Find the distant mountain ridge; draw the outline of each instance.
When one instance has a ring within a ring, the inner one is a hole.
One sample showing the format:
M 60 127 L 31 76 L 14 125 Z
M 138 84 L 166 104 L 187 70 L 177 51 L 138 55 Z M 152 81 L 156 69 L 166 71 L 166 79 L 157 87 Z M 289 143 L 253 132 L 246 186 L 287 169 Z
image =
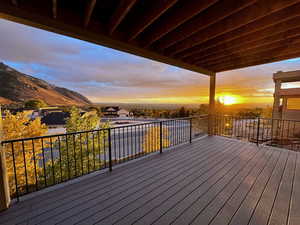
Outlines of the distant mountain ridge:
M 44 101 L 50 105 L 65 105 L 63 106 L 74 105 L 81 106 L 91 104 L 90 100 L 82 95 L 76 92 L 62 87 L 58 87 L 49 83 L 45 81 L 22 73 L 0 62 L 0 104 L 21 103 L 28 100 L 33 99 L 40 99 Z

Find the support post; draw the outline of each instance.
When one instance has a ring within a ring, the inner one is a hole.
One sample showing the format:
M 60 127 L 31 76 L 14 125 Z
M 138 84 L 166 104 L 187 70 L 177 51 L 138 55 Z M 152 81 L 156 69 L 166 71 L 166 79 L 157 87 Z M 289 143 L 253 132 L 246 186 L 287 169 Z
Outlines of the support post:
M 214 125 L 215 107 L 215 98 L 216 80 L 216 74 L 210 76 L 210 80 L 209 97 L 209 110 L 208 127 L 208 135 L 214 135 Z
M 8 209 L 10 204 L 11 199 L 10 198 L 9 187 L 7 174 L 6 167 L 6 159 L 4 149 L 3 149 L 1 144 L 2 136 L 2 120 L 1 105 L 0 108 L 0 211 L 2 211 Z

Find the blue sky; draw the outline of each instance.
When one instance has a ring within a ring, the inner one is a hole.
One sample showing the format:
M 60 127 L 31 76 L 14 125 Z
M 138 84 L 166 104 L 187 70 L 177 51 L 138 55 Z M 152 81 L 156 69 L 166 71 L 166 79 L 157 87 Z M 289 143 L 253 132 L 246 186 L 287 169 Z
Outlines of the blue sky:
M 150 103 L 202 103 L 207 101 L 208 89 L 208 78 L 203 75 L 118 51 L 75 39 L 0 19 L 0 28 L 1 32 L 0 41 L 0 60 L 22 72 L 45 80 L 58 86 L 62 86 L 80 92 L 95 102 L 127 102 Z M 222 94 L 229 94 L 242 96 L 246 102 L 250 101 L 269 104 L 272 99 L 273 84 L 272 74 L 278 70 L 287 71 L 300 69 L 300 58 L 281 62 L 264 65 L 220 73 L 217 76 L 217 93 Z

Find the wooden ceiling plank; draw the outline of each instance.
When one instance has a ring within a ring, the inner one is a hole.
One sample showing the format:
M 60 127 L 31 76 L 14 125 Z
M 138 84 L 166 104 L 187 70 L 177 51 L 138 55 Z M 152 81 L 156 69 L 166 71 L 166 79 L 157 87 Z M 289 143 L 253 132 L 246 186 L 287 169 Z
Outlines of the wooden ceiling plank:
M 240 37 L 245 36 L 256 31 L 261 30 L 266 28 L 280 23 L 291 19 L 295 17 L 300 16 L 300 3 L 299 3 L 279 11 L 271 14 L 258 20 L 248 24 L 240 28 L 234 30 L 230 32 L 224 34 L 205 42 L 190 49 L 184 51 L 175 56 L 182 59 L 190 56 L 202 54 L 204 51 L 209 51 L 213 48 L 221 45 L 236 38 Z
M 198 1 L 186 0 L 182 6 L 183 7 L 178 7 L 170 10 L 169 15 L 163 18 L 157 23 L 150 28 L 143 36 L 143 44 L 145 47 L 149 47 L 151 45 L 156 41 L 179 26 L 185 22 L 198 14 L 204 10 L 211 6 L 219 0 L 204 0 Z
M 272 63 L 285 60 L 296 58 L 300 57 L 300 51 L 298 51 L 293 53 L 275 57 L 267 58 L 253 61 L 244 63 L 245 64 L 241 64 L 231 65 L 226 67 L 212 68 L 208 68 L 211 69 L 213 71 L 218 72 L 222 72 L 232 70 L 245 68 L 247 67 L 260 65 L 265 64 Z
M 148 9 L 147 10 L 145 14 L 143 14 L 142 18 L 138 19 L 137 23 L 136 23 L 128 33 L 129 33 L 128 38 L 129 36 L 128 41 L 132 41 L 134 39 L 141 33 L 150 25 L 157 19 L 165 12 L 170 8 L 176 3 L 179 1 L 177 0 L 161 0 L 160 2 L 156 2 L 154 5 L 155 1 L 153 1 L 152 7 Z
M 198 56 L 191 56 L 185 59 L 185 61 L 190 62 L 206 62 L 226 57 L 232 54 L 236 54 L 251 49 L 264 46 L 264 45 L 276 42 L 297 36 L 300 34 L 300 17 L 296 17 L 291 27 L 287 26 L 283 28 L 282 26 L 277 26 L 271 27 L 266 29 L 266 32 L 254 32 L 253 34 L 236 39 L 220 46 L 214 49 L 212 49 L 208 52 L 203 53 Z M 282 29 L 276 29 L 277 27 Z M 291 29 L 285 29 L 289 27 Z M 275 32 L 268 32 L 273 31 Z
M 249 64 L 250 62 L 259 60 L 268 59 L 273 57 L 277 57 L 292 54 L 296 52 L 300 51 L 300 44 L 299 46 L 300 41 L 299 41 L 292 44 L 286 44 L 286 45 L 271 49 L 266 50 L 261 52 L 234 58 L 231 59 L 226 62 L 220 63 L 213 65 L 206 65 L 208 69 L 209 68 L 214 68 L 214 70 L 218 70 L 221 68 L 226 68 L 230 66 L 244 64 Z
M 240 11 L 209 27 L 191 36 L 191 37 L 180 42 L 167 49 L 166 54 L 169 55 L 174 55 L 183 51 L 186 49 L 189 49 L 204 42 L 221 35 L 225 33 L 229 32 L 235 29 L 237 29 L 258 19 L 285 8 L 300 1 L 300 0 L 284 0 L 286 1 L 278 0 L 260 0 L 254 4 Z
M 109 24 L 109 33 L 111 34 L 115 31 L 118 26 L 129 12 L 132 7 L 133 7 L 137 0 L 123 0 L 119 1 L 119 4 L 117 8 L 111 17 Z
M 52 0 L 52 15 L 55 20 L 57 17 L 57 0 Z
M 271 50 L 277 48 L 279 48 L 288 44 L 295 43 L 300 43 L 300 33 L 298 33 L 298 35 L 292 38 L 286 39 L 273 43 L 269 43 L 262 46 L 257 47 L 249 50 L 245 50 L 245 51 L 229 55 L 225 57 L 220 59 L 207 61 L 208 62 L 199 61 L 195 64 L 200 64 L 209 66 L 212 65 L 221 64 L 232 61 L 233 59 L 246 57 L 246 56 L 250 55 L 254 55 L 264 51 Z
M 88 27 L 90 20 L 96 4 L 97 0 L 88 0 L 88 4 L 86 6 L 84 21 L 84 26 L 85 28 Z
M 189 37 L 195 33 L 223 19 L 252 4 L 258 0 L 238 0 L 240 1 L 232 0 L 221 0 L 204 11 L 180 26 L 174 30 L 170 32 L 154 44 L 156 49 L 164 49 L 169 47 L 180 41 Z M 219 15 L 216 17 L 211 15 Z

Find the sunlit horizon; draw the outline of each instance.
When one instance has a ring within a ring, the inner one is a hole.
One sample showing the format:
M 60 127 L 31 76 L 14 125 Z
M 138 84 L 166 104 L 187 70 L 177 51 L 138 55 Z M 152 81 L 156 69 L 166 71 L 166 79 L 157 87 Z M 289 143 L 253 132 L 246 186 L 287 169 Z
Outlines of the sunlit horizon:
M 204 75 L 122 52 L 87 42 L 0 19 L 0 29 L 2 30 L 0 46 L 1 52 L 0 57 L 1 61 L 23 73 L 42 79 L 52 84 L 79 92 L 95 103 L 126 103 L 149 104 L 207 104 L 209 91 L 209 77 Z M 217 73 L 216 100 L 223 95 L 224 105 L 272 105 L 273 101 L 274 83 L 271 75 L 278 71 L 291 71 L 300 69 L 300 58 L 296 58 L 279 62 L 256 66 L 225 72 Z M 286 85 L 288 87 L 300 87 L 300 83 Z

